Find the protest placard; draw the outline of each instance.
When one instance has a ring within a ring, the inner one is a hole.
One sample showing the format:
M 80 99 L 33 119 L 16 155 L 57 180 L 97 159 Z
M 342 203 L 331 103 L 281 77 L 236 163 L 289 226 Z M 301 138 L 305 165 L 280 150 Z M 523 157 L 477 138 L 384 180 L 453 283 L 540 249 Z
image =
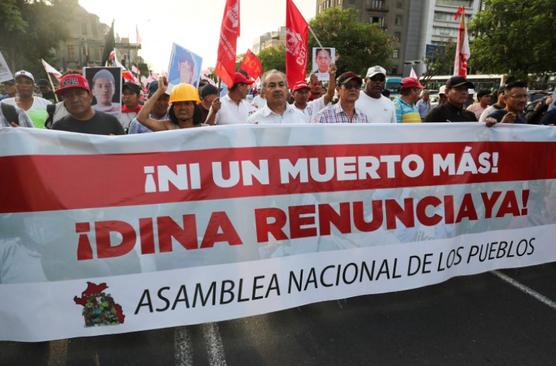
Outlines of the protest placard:
M 96 110 L 118 116 L 121 114 L 122 78 L 122 69 L 119 67 L 84 67 L 84 74 L 88 81 L 94 98 L 92 107 Z
M 180 83 L 187 83 L 192 85 L 198 87 L 201 74 L 202 62 L 202 57 L 174 43 L 172 49 L 168 71 L 169 91 L 174 86 Z
M 316 74 L 319 80 L 324 81 L 328 81 L 329 79 L 328 68 L 330 64 L 335 63 L 336 55 L 336 48 L 313 48 L 312 57 L 312 72 Z
M 0 176 L 0 272 L 0 339 L 32 341 L 127 332 L 240 318 L 321 301 L 410 289 L 442 282 L 450 278 L 504 268 L 528 266 L 556 260 L 556 165 L 556 129 L 536 126 L 500 126 L 492 130 L 476 123 L 396 126 L 376 125 L 222 126 L 216 134 L 211 127 L 182 130 L 171 133 L 120 137 L 83 135 L 30 129 L 0 129 L 0 170 L 7 173 Z

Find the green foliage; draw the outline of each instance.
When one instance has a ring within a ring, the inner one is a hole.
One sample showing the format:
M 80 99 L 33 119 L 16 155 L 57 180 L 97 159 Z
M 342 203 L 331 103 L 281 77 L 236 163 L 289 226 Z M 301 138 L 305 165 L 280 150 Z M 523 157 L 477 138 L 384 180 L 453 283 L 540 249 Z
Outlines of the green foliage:
M 392 54 L 391 39 L 382 29 L 375 25 L 359 22 L 357 12 L 353 9 L 343 9 L 332 7 L 319 14 L 310 21 L 310 26 L 324 47 L 336 47 L 337 58 L 336 63 L 339 73 L 350 71 L 363 74 L 369 66 L 375 65 L 390 66 L 390 58 Z M 313 36 L 310 32 L 309 43 L 309 52 L 314 47 L 319 47 Z
M 437 48 L 432 57 L 425 60 L 427 70 L 425 74 L 423 74 L 423 78 L 427 80 L 434 76 L 439 75 L 448 75 L 452 74 L 453 70 L 454 61 L 456 46 L 455 42 L 450 42 L 444 46 Z
M 556 71 L 556 0 L 484 0 L 486 8 L 477 15 L 470 24 L 470 30 L 473 35 L 470 64 L 477 70 L 483 73 L 492 73 L 509 74 L 525 81 L 529 74 L 542 74 Z
M 0 49 L 13 72 L 19 69 L 26 69 L 34 73 L 44 73 L 40 61 L 43 58 L 51 61 L 56 47 L 60 41 L 67 39 L 69 33 L 66 27 L 68 20 L 77 4 L 77 0 L 52 0 L 48 1 L 42 0 L 1 0 L 0 5 Z
M 274 47 L 264 49 L 259 52 L 258 56 L 260 60 L 263 67 L 263 72 L 265 72 L 272 69 L 276 69 L 280 71 L 285 72 L 285 47 L 286 46 L 282 45 L 276 48 Z

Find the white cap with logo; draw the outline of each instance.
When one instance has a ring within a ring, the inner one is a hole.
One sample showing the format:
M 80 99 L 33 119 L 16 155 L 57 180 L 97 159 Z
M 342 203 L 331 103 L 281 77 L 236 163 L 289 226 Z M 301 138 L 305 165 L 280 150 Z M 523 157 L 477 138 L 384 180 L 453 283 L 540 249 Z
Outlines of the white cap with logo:
M 14 75 L 14 79 L 16 79 L 21 76 L 22 77 L 26 77 L 30 79 L 34 82 L 35 82 L 35 80 L 33 74 L 25 70 L 19 70 L 21 71 L 17 71 Z
M 366 78 L 370 78 L 378 74 L 381 74 L 385 76 L 386 78 L 386 70 L 382 67 L 378 65 L 368 68 L 366 76 Z

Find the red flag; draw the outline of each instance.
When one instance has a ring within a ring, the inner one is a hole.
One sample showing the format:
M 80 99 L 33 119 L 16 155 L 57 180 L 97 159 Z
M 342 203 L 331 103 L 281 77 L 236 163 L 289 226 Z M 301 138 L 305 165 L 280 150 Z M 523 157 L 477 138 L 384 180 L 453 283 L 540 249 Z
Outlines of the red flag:
M 254 54 L 248 49 L 244 56 L 242 61 L 240 65 L 240 69 L 245 71 L 251 78 L 256 79 L 262 74 L 263 67 L 258 57 Z
M 286 72 L 288 84 L 292 86 L 297 82 L 305 79 L 305 75 L 308 59 L 308 33 L 309 25 L 295 5 L 292 0 L 287 0 L 286 11 Z
M 458 31 L 454 64 L 454 75 L 466 77 L 467 75 L 467 62 L 470 57 L 470 51 L 467 30 L 465 22 L 465 7 L 461 6 L 458 10 L 455 16 L 456 21 L 460 16 L 461 18 Z
M 225 84 L 230 88 L 233 84 L 233 76 L 235 72 L 236 50 L 237 39 L 240 34 L 240 0 L 227 0 L 222 20 L 216 67 L 215 68 L 215 72 Z

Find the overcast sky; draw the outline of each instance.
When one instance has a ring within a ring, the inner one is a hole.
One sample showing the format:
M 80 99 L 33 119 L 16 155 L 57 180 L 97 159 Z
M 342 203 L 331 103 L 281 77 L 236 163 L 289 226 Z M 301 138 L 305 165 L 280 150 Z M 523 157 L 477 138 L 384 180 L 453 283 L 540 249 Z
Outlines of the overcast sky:
M 99 16 L 101 22 L 108 24 L 114 19 L 116 32 L 122 37 L 129 37 L 131 42 L 136 42 L 136 24 L 142 39 L 142 57 L 150 64 L 154 71 L 166 71 L 168 66 L 171 44 L 175 42 L 203 57 L 203 68 L 215 65 L 219 35 L 225 0 L 79 0 L 80 4 L 88 11 Z M 240 0 L 241 35 L 238 41 L 237 53 L 243 53 L 252 46 L 257 37 L 266 32 L 276 30 L 285 23 L 286 0 Z M 293 0 L 308 22 L 314 16 L 316 9 L 316 0 Z

